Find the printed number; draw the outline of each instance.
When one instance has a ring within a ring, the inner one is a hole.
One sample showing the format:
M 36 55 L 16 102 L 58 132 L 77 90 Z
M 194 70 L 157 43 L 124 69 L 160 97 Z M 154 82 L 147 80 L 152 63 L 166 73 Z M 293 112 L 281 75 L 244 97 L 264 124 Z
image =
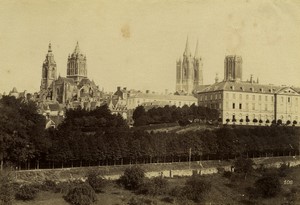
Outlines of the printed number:
M 287 185 L 292 185 L 293 184 L 293 180 L 284 180 L 284 184 Z

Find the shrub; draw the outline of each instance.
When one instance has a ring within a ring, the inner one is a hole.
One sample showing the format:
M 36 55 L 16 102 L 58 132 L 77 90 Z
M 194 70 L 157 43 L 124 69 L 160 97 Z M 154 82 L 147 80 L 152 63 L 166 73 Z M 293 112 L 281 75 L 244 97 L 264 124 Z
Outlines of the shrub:
M 244 175 L 245 180 L 246 178 L 247 174 L 251 173 L 253 170 L 253 165 L 254 163 L 252 159 L 250 159 L 246 158 L 240 157 L 236 159 L 234 163 L 235 171 L 235 172 L 239 173 L 243 173 Z
M 34 185 L 33 185 L 27 184 L 29 185 L 24 185 L 18 188 L 16 194 L 16 196 L 15 194 L 17 200 L 24 200 L 22 201 L 29 200 L 34 200 L 32 199 L 36 198 L 38 191 L 39 190 L 35 188 Z
M 82 184 L 78 184 L 71 188 L 68 193 L 64 198 L 67 202 L 73 205 L 89 205 L 95 202 L 96 200 L 96 196 L 95 192 L 91 186 L 89 184 L 85 183 L 80 183 Z
M 96 193 L 99 193 L 104 192 L 104 188 L 105 188 L 108 182 L 106 179 L 102 178 L 98 172 L 94 171 L 93 171 L 89 173 L 87 177 L 87 183 L 89 183 L 92 188 L 93 188 Z
M 56 183 L 54 181 L 50 180 L 45 180 L 43 184 L 43 190 L 48 191 L 55 191 L 56 187 Z
M 223 173 L 223 177 L 230 179 L 232 175 L 232 172 L 228 171 L 224 171 Z
M 192 176 L 187 180 L 185 185 L 183 188 L 183 193 L 186 197 L 187 198 L 194 201 L 195 202 L 199 202 L 203 200 L 204 195 L 210 191 L 211 187 L 211 183 L 205 180 L 200 176 Z
M 143 169 L 137 166 L 134 167 L 128 168 L 125 169 L 124 173 L 125 174 L 120 177 L 119 182 L 122 185 L 127 189 L 132 190 L 136 190 L 143 182 L 145 177 L 145 173 Z
M 0 205 L 11 205 L 14 198 L 14 193 L 13 184 L 11 179 L 9 175 L 9 174 L 4 173 L 0 173 Z
M 158 204 L 156 202 L 149 199 L 144 198 L 140 197 L 133 197 L 129 200 L 128 205 L 154 205 Z
M 278 175 L 281 177 L 286 177 L 289 171 L 289 169 L 288 165 L 284 164 L 282 164 L 279 169 L 278 171 Z
M 261 196 L 265 198 L 269 198 L 274 197 L 281 191 L 281 185 L 279 179 L 280 178 L 276 175 L 272 175 L 268 174 L 269 175 L 264 175 L 255 182 L 255 191 Z
M 139 194 L 152 195 L 152 196 L 157 195 L 165 194 L 167 191 L 168 183 L 167 185 L 167 180 L 161 177 L 156 177 L 149 180 L 148 180 L 139 186 L 138 191 Z

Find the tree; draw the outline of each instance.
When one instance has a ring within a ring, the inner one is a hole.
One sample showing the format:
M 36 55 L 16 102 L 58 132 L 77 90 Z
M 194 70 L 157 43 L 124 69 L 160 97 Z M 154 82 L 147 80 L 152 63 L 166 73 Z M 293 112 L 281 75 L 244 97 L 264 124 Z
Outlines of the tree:
M 254 164 L 252 159 L 240 157 L 236 159 L 234 163 L 235 172 L 239 173 L 243 173 L 244 175 L 245 180 L 247 176 L 247 175 L 253 171 L 253 166 Z
M 259 194 L 261 196 L 265 198 L 269 198 L 274 197 L 281 191 L 281 185 L 279 179 L 279 177 L 275 174 L 272 175 L 270 174 L 266 175 L 264 175 L 255 182 L 255 189 L 258 195 Z
M 294 127 L 297 123 L 297 121 L 295 119 L 293 122 Z
M 131 190 L 135 190 L 144 182 L 145 174 L 144 170 L 141 168 L 137 166 L 133 166 L 135 167 L 127 168 L 125 169 L 124 174 L 120 177 L 119 182 L 127 189 Z
M 289 119 L 286 123 L 286 125 L 290 125 L 291 123 L 291 121 Z
M 280 119 L 277 120 L 277 125 L 282 125 L 282 120 Z
M 195 175 L 195 176 L 190 177 L 186 182 L 184 187 L 183 188 L 183 195 L 187 197 L 187 198 L 196 202 L 197 203 L 203 201 L 204 195 L 208 193 L 210 191 L 211 187 L 211 183 L 205 180 L 200 176 Z

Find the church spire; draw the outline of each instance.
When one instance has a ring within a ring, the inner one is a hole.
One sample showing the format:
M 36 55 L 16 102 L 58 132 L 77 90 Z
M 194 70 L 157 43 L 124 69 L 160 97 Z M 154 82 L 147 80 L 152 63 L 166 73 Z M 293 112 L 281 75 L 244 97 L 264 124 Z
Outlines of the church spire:
M 51 43 L 50 41 L 48 47 L 48 52 L 52 52 Z
M 198 49 L 199 45 L 198 47 L 198 41 L 197 39 L 196 50 L 195 48 L 195 53 L 194 57 L 196 58 L 200 58 L 199 51 L 199 47 Z
M 75 48 L 74 53 L 79 54 L 80 52 L 78 40 Z
M 188 37 L 187 37 L 185 50 L 183 55 L 188 56 L 192 55 L 191 54 L 189 47 L 189 41 Z

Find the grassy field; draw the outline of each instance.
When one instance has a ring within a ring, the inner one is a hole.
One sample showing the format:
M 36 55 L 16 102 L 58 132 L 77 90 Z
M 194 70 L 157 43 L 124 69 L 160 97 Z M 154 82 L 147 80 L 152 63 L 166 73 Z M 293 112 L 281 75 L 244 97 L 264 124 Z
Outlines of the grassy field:
M 199 204 L 249 204 L 246 188 L 251 187 L 261 174 L 255 172 L 247 177 L 246 179 L 242 178 L 237 179 L 233 178 L 226 178 L 220 174 L 204 176 L 205 179 L 211 182 L 211 191 L 205 195 L 203 203 L 196 203 Z M 274 205 L 287 204 L 300 204 L 300 167 L 293 168 L 290 168 L 286 177 L 279 178 L 282 185 L 282 190 L 276 197 L 267 199 L 261 198 L 256 199 L 256 204 L 268 205 L 270 204 Z M 97 199 L 96 205 L 124 205 L 128 203 L 132 197 L 138 198 L 141 197 L 148 199 L 153 202 L 148 204 L 166 205 L 171 204 L 162 200 L 168 195 L 162 196 L 157 196 L 153 197 L 147 196 L 137 195 L 120 187 L 113 182 L 110 182 L 104 193 L 97 194 Z M 39 192 L 38 197 L 33 201 L 24 202 L 22 201 L 14 201 L 16 205 L 68 205 L 68 203 L 64 201 L 62 193 L 44 192 Z M 181 177 L 183 178 L 172 178 L 168 179 L 169 186 L 168 187 L 170 190 L 175 187 L 179 187 L 184 185 L 187 178 Z M 289 198 L 292 190 L 294 190 L 294 203 L 288 203 Z M 182 203 L 174 201 L 172 204 L 180 205 Z M 189 204 L 197 204 L 193 202 L 189 202 Z

